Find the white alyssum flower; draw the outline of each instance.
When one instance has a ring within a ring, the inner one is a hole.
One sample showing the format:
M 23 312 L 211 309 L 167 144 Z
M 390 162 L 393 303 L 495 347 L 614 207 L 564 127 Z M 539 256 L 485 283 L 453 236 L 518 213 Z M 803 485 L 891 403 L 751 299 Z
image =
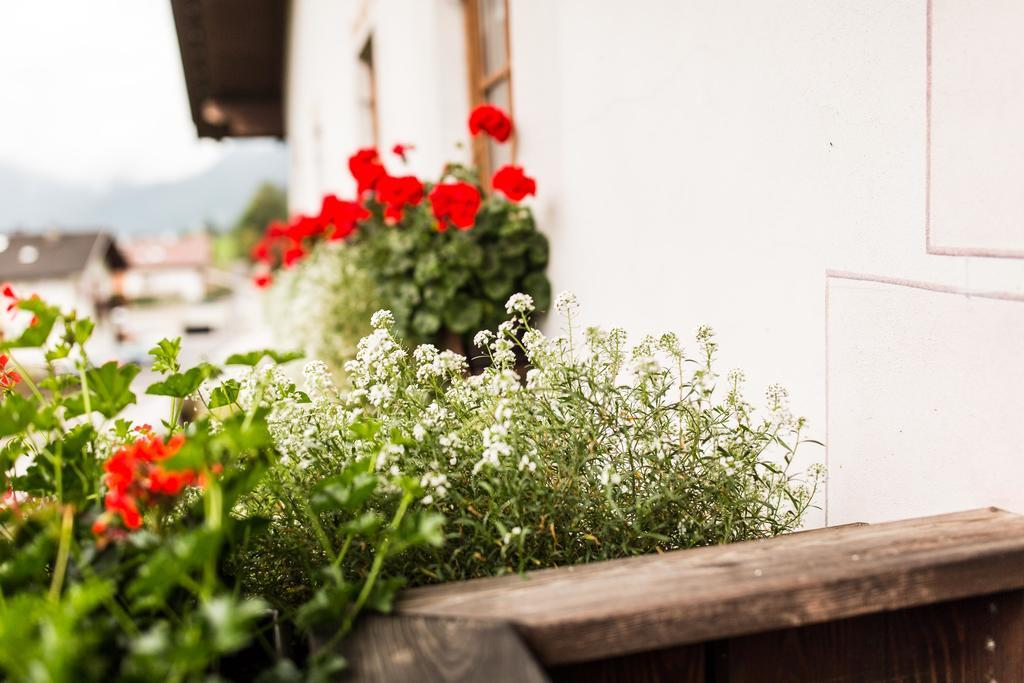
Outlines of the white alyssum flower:
M 483 451 L 479 461 L 475 463 L 472 470 L 474 474 L 478 473 L 484 466 L 499 467 L 502 458 L 511 455 L 512 449 L 507 440 L 511 426 L 512 411 L 507 400 L 501 398 L 497 403 L 494 412 L 494 423 L 485 428 L 482 432 Z
M 523 293 L 516 293 L 511 296 L 506 303 L 505 309 L 508 314 L 528 314 L 534 310 L 534 301 L 530 295 Z
M 371 316 L 371 326 L 375 329 L 390 329 L 394 324 L 395 320 L 393 314 L 388 310 L 379 310 Z
M 555 300 L 555 309 L 566 316 L 573 316 L 578 310 L 578 304 L 577 297 L 571 292 L 566 291 L 558 294 Z
M 482 350 L 485 350 L 489 348 L 490 341 L 495 337 L 494 333 L 490 330 L 481 330 L 474 335 L 473 342 L 474 346 Z
M 325 363 L 318 360 L 309 361 L 304 367 L 303 371 L 306 392 L 313 400 L 322 399 L 329 400 L 337 398 L 337 389 Z
M 420 482 L 420 486 L 431 491 L 424 497 L 424 504 L 428 504 L 437 498 L 443 498 L 447 495 L 449 483 L 446 475 L 442 473 L 433 472 L 429 472 L 421 477 Z

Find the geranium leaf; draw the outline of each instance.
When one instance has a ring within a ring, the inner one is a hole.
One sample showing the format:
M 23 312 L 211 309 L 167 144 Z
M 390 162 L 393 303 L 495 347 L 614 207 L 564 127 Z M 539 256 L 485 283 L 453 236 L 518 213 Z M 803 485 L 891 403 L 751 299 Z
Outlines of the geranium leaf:
M 116 416 L 121 410 L 135 402 L 136 396 L 130 389 L 131 383 L 139 371 L 139 366 L 132 364 L 120 365 L 115 361 L 110 361 L 101 366 L 89 369 L 86 373 L 86 383 L 88 387 L 91 409 L 109 418 Z M 84 396 L 80 393 L 65 400 L 66 412 L 67 416 L 74 416 L 84 414 L 85 406 Z
M 215 369 L 212 365 L 204 363 L 183 372 L 177 372 L 169 375 L 163 380 L 149 386 L 145 393 L 149 395 L 157 395 L 184 398 L 194 393 L 202 383 L 206 379 L 214 373 Z

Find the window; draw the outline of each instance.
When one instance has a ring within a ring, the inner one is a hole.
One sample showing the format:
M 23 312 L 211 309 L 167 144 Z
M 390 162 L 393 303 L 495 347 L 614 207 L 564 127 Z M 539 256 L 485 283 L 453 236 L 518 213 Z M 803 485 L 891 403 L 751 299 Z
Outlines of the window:
M 483 103 L 491 103 L 511 113 L 512 107 L 509 48 L 508 9 L 508 0 L 463 0 L 465 9 L 470 102 L 471 108 Z M 473 141 L 473 157 L 480 170 L 482 180 L 486 183 L 494 169 L 513 161 L 515 149 L 515 132 L 507 143 L 500 144 L 483 135 L 476 136 Z
M 366 42 L 358 57 L 359 61 L 357 79 L 358 112 L 359 110 L 358 132 L 360 144 L 367 147 L 372 146 L 376 147 L 379 143 L 377 108 L 376 78 L 374 66 L 372 36 Z

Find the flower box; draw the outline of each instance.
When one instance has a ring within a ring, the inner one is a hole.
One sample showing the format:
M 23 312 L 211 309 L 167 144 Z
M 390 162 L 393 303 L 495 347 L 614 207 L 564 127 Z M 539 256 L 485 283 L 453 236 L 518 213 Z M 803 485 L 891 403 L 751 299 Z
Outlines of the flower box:
M 1024 518 L 995 508 L 875 525 L 848 525 L 755 541 L 532 572 L 527 575 L 482 579 L 409 590 L 402 595 L 394 615 L 367 617 L 343 647 L 355 681 L 727 681 L 731 683 L 793 681 L 1024 681 Z

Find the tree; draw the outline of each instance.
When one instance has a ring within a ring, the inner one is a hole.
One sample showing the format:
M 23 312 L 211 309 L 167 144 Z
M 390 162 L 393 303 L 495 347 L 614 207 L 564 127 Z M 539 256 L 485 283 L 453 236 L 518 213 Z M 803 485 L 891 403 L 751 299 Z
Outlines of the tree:
M 260 238 L 269 223 L 276 220 L 287 220 L 288 213 L 286 191 L 280 186 L 268 182 L 260 185 L 231 229 L 230 234 L 236 246 L 236 257 L 247 258 L 252 248 Z

